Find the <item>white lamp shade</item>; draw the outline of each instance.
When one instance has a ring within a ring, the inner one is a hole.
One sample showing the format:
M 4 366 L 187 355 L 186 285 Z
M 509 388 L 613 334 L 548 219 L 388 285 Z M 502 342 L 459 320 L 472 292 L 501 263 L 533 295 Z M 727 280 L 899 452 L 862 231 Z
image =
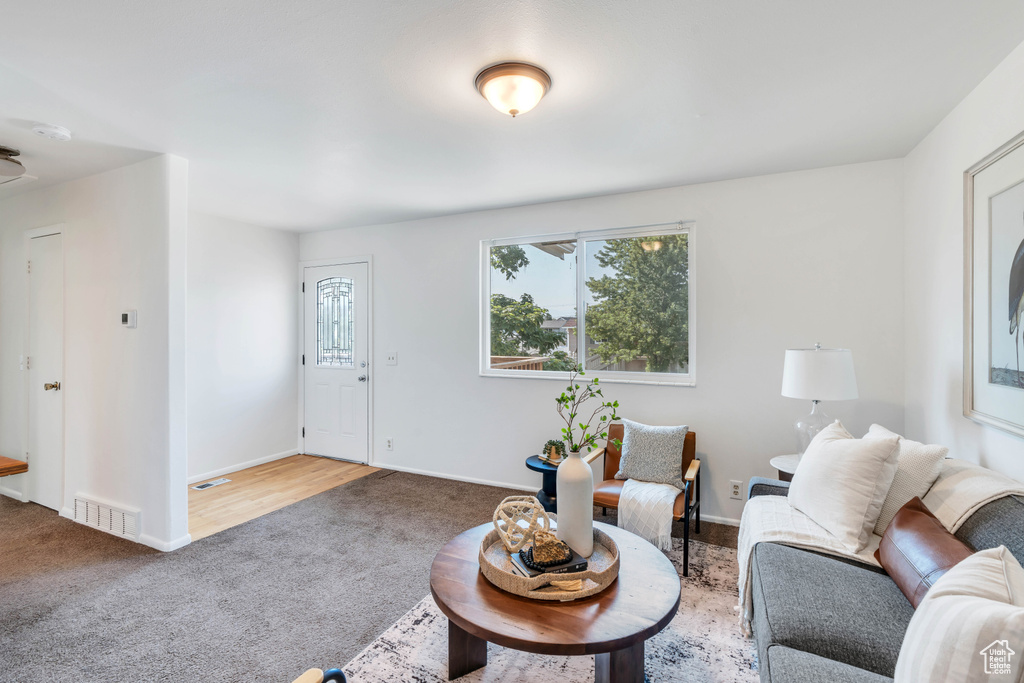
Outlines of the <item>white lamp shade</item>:
M 846 349 L 786 349 L 782 389 L 782 396 L 800 399 L 820 401 L 832 401 L 856 399 L 858 395 L 856 379 L 851 351 Z

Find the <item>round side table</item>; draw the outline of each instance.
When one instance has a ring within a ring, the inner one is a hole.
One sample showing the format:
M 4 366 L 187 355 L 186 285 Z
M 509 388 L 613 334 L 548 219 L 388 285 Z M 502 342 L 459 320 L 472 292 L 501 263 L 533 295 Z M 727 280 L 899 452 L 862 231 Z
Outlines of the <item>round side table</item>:
M 544 508 L 546 512 L 557 513 L 557 503 L 556 499 L 557 489 L 556 483 L 557 465 L 552 465 L 541 460 L 539 456 L 535 455 L 526 458 L 526 465 L 528 469 L 542 473 L 543 477 L 542 489 L 535 495 Z
M 792 481 L 792 477 L 796 470 L 800 460 L 801 454 L 787 454 L 773 457 L 770 461 L 770 465 L 778 471 L 778 479 L 786 483 Z

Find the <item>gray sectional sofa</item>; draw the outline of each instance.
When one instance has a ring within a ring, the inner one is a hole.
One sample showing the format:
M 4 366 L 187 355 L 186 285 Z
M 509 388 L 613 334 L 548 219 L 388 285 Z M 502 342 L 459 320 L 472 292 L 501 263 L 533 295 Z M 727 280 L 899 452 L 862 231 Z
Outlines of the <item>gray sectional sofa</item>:
M 880 569 L 835 557 L 773 543 L 756 544 L 751 560 L 753 613 L 752 629 L 757 646 L 761 681 L 765 683 L 876 683 L 891 682 L 903 638 L 914 610 L 895 583 Z M 989 503 L 974 513 L 954 535 L 976 551 L 1004 545 L 1024 564 L 1024 497 L 1010 496 Z M 750 482 L 749 497 L 787 494 L 789 483 L 757 477 Z

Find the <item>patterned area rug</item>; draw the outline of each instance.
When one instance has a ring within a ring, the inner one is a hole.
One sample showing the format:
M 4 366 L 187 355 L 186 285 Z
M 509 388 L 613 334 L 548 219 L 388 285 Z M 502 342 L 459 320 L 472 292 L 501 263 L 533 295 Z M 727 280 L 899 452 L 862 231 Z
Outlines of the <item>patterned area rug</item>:
M 690 577 L 682 578 L 682 539 L 673 539 L 673 550 L 667 554 L 680 573 L 681 601 L 678 613 L 666 629 L 646 642 L 646 674 L 650 682 L 684 681 L 691 683 L 716 682 L 754 682 L 758 680 L 754 643 L 741 634 L 735 607 L 738 599 L 736 551 L 691 540 Z M 447 683 L 447 620 L 428 595 L 343 668 L 351 683 Z M 468 683 L 509 683 L 533 680 L 566 683 L 588 683 L 594 680 L 594 657 L 558 657 L 525 653 L 488 644 L 488 666 L 458 680 Z

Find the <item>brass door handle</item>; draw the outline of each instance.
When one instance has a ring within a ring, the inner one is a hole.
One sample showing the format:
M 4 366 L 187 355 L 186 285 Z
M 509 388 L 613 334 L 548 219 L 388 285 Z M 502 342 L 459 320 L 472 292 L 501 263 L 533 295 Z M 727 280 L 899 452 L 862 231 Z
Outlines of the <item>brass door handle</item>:
M 61 387 L 60 383 L 61 382 L 57 381 L 52 383 L 44 383 L 44 390 L 47 391 L 52 390 L 59 391 Z

